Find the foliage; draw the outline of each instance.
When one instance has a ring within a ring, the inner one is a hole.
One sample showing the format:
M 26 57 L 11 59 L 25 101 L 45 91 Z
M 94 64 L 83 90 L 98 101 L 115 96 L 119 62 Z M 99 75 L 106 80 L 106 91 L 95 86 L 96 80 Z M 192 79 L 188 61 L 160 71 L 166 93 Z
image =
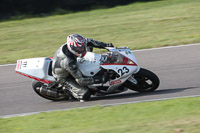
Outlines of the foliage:
M 14 17 L 17 16 L 22 16 L 26 17 L 36 15 L 42 15 L 54 12 L 54 14 L 56 13 L 60 14 L 60 12 L 58 12 L 58 10 L 63 12 L 65 9 L 65 13 L 70 12 L 85 10 L 87 10 L 91 9 L 95 7 L 113 7 L 113 6 L 126 4 L 137 1 L 151 1 L 149 0 L 103 0 L 57 0 L 1 0 L 0 3 L 0 19 L 7 19 L 11 17 L 11 18 L 20 19 L 20 17 Z

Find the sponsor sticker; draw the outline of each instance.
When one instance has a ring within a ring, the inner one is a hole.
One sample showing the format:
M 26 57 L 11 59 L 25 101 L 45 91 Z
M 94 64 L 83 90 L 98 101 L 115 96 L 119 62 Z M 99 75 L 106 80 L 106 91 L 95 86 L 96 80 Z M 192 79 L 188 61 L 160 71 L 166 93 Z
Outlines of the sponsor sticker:
M 110 85 L 113 85 L 118 84 L 122 82 L 121 80 L 116 80 L 114 81 L 110 81 Z
M 17 71 L 19 69 L 21 69 L 21 60 L 18 60 L 17 63 L 17 69 L 16 67 Z

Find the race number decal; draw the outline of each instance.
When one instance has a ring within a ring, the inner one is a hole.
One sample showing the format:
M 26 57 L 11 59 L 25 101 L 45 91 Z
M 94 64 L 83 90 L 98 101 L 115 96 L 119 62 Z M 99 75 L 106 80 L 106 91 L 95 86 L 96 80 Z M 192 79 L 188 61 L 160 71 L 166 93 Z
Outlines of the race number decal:
M 123 69 L 118 69 L 118 73 L 122 76 L 126 73 L 130 72 L 128 71 L 130 70 L 126 67 L 121 68 Z

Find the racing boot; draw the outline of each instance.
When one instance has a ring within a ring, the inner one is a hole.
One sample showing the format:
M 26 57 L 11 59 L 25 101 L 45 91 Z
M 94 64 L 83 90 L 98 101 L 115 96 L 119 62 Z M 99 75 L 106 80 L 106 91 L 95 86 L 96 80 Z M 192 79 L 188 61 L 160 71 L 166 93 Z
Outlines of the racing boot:
M 67 80 L 65 86 L 66 91 L 71 94 L 74 98 L 78 99 L 80 102 L 85 102 L 83 101 L 89 100 L 89 99 L 91 95 L 90 91 L 87 87 L 81 86 L 74 80 L 70 79 L 71 80 Z

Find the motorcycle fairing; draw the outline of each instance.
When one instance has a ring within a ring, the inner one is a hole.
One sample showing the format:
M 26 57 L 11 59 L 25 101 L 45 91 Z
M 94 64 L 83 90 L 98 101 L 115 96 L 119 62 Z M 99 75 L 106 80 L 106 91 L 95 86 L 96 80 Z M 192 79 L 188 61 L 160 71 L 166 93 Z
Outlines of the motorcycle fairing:
M 94 53 L 90 52 L 87 52 L 85 56 L 82 58 L 77 58 L 77 66 L 84 76 L 93 76 L 100 71 L 100 65 L 101 55 L 99 54 Z
M 107 48 L 111 53 L 112 51 L 111 56 L 109 61 L 109 54 L 102 65 L 101 63 L 101 67 L 105 69 L 112 70 L 113 70 L 117 73 L 118 73 L 120 77 L 110 81 L 108 81 L 102 86 L 107 86 L 109 87 L 106 92 L 107 93 L 111 93 L 117 91 L 117 87 L 118 89 L 126 80 L 132 76 L 132 74 L 137 73 L 140 69 L 141 68 L 137 65 L 137 61 L 134 55 L 130 49 L 126 48 L 121 48 L 117 49 L 113 48 Z M 114 57 L 115 55 L 116 57 L 116 58 Z
M 111 52 L 116 52 L 126 57 L 132 61 L 133 61 L 136 66 L 138 64 L 136 59 L 132 51 L 128 48 L 127 47 L 119 48 L 106 47 L 107 50 Z
M 17 73 L 24 76 L 38 81 L 48 84 L 53 82 L 54 81 L 44 80 L 46 79 L 41 79 L 28 75 L 21 73 L 16 71 L 16 73 Z
M 42 57 L 40 58 L 33 58 L 17 60 L 17 63 L 15 71 L 20 74 L 33 79 L 46 83 L 50 83 L 56 80 L 55 79 L 53 76 L 52 76 L 48 74 L 49 66 L 52 60 L 50 58 Z
M 140 68 L 139 67 L 137 64 L 137 61 L 133 53 L 128 48 L 118 49 L 109 48 L 108 50 L 112 52 L 109 54 L 108 55 L 106 61 L 102 64 L 101 65 L 102 68 L 107 69 L 111 69 L 115 71 L 117 73 L 122 77 L 125 77 L 130 75 L 131 73 L 131 75 L 138 72 Z
M 104 87 L 108 87 L 109 88 L 105 91 L 101 90 L 102 91 L 105 93 L 110 94 L 108 93 L 113 93 L 119 90 L 118 89 L 118 88 L 132 75 L 122 78 L 120 77 L 121 78 L 117 78 L 113 80 L 108 81 L 104 84 L 94 84 L 87 86 L 90 88 L 95 88 L 100 86 Z

